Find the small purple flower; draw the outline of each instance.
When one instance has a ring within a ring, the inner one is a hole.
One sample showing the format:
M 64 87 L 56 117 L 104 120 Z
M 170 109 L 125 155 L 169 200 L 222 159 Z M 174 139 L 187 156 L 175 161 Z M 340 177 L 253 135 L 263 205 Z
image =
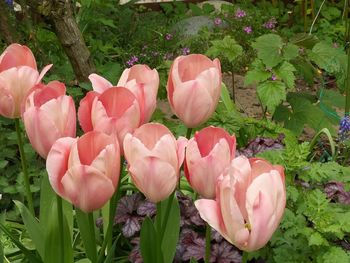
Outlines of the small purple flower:
M 165 39 L 169 41 L 170 40 L 173 38 L 173 35 L 169 33 L 168 32 L 165 36 Z
M 164 55 L 164 59 L 167 60 L 172 60 L 174 56 L 172 53 L 167 53 Z
M 242 18 L 246 16 L 246 12 L 243 10 L 241 10 L 240 8 L 236 10 L 235 14 L 235 18 L 240 19 L 238 18 Z
M 13 0 L 5 0 L 6 4 L 11 7 L 13 6 Z
M 139 57 L 133 56 L 125 63 L 129 66 L 133 66 L 135 63 L 136 61 L 137 63 L 139 59 L 137 58 Z
M 340 140 L 342 141 L 348 139 L 350 136 L 350 117 L 348 116 L 346 116 L 342 118 L 339 125 L 339 132 L 338 130 Z
M 251 34 L 252 32 L 252 27 L 250 26 L 246 26 L 245 28 L 244 26 L 243 32 L 244 30 L 247 34 Z
M 277 22 L 275 18 L 273 17 L 262 25 L 264 26 L 264 27 L 268 29 L 274 29 L 276 26 Z
M 217 26 L 220 26 L 218 25 L 222 24 L 222 19 L 218 17 L 217 16 L 214 20 L 214 24 Z
M 182 51 L 182 55 L 188 55 L 190 53 L 190 49 L 187 47 L 185 47 L 181 49 Z
M 277 77 L 274 75 L 272 75 L 271 78 L 271 80 L 275 81 L 276 79 L 277 81 Z

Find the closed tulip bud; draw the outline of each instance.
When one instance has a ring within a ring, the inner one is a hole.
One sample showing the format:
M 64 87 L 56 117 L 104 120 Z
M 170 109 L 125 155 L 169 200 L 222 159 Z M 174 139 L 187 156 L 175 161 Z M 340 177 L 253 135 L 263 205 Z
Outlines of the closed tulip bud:
M 221 78 L 222 80 L 220 61 L 217 59 L 211 60 L 205 56 L 200 54 L 192 54 L 187 56 L 181 56 L 176 58 L 171 67 L 167 84 L 168 98 L 171 108 L 178 118 L 182 120 L 187 127 L 191 128 L 196 127 L 208 120 L 215 110 L 220 97 L 221 89 Z
M 230 167 L 218 178 L 216 193 L 216 200 L 201 199 L 196 201 L 195 204 L 203 220 L 207 221 L 209 225 L 215 229 L 228 241 L 240 249 L 248 252 L 260 249 L 268 242 L 279 224 L 285 208 L 286 200 L 286 194 L 283 167 L 272 165 L 261 159 L 248 159 L 245 157 L 238 157 L 232 161 Z
M 40 84 L 34 87 L 28 96 L 25 103 L 23 117 L 26 132 L 33 147 L 43 158 L 46 158 L 54 142 L 61 137 L 76 137 L 76 112 L 74 102 L 72 97 L 65 95 L 66 89 L 65 85 L 62 83 L 54 80 L 46 85 Z
M 100 131 L 110 135 L 117 136 L 120 145 L 122 145 L 125 134 L 129 132 L 133 132 L 135 128 L 139 127 L 140 123 L 140 107 L 138 101 L 131 91 L 123 87 L 112 87 L 105 90 L 104 92 L 100 94 L 96 92 L 89 92 L 85 98 L 80 103 L 78 114 L 80 124 L 85 132 L 93 130 Z
M 195 191 L 199 193 L 202 197 L 211 199 L 215 198 L 216 184 L 217 179 L 235 157 L 236 140 L 234 136 L 230 136 L 224 129 L 215 127 L 207 127 L 196 133 L 194 137 L 190 139 L 186 148 L 185 167 L 185 174 L 190 184 Z
M 35 59 L 31 51 L 28 47 L 17 44 L 13 44 L 7 47 L 0 57 L 0 115 L 9 118 L 18 118 L 21 114 L 21 106 L 30 89 L 41 81 L 42 78 L 52 65 L 47 65 L 39 75 Z
M 166 199 L 176 188 L 179 178 L 179 171 L 184 159 L 184 151 L 187 141 L 185 137 L 180 137 L 177 141 L 168 128 L 161 124 L 155 123 L 149 123 L 141 126 L 132 134 L 128 133 L 125 137 L 124 142 L 124 152 L 128 165 L 129 172 L 137 188 L 151 201 L 155 203 Z
M 85 212 L 90 212 L 101 208 L 111 198 L 115 191 L 119 180 L 120 164 L 120 157 L 119 146 L 117 140 L 101 132 L 93 131 L 85 134 L 79 138 L 64 137 L 57 140 L 52 147 L 47 157 L 46 166 L 51 185 L 56 193 L 80 209 Z

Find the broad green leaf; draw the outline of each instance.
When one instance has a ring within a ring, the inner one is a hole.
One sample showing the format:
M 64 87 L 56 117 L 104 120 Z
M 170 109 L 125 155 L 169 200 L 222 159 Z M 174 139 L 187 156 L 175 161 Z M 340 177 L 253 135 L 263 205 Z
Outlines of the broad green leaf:
M 244 79 L 244 86 L 247 86 L 253 84 L 257 84 L 260 82 L 262 82 L 270 78 L 272 75 L 270 71 L 263 70 L 263 71 L 257 69 L 253 69 L 253 70 L 248 71 Z
M 58 215 L 57 200 L 52 204 L 50 214 L 45 223 L 47 224 L 46 231 L 46 235 L 44 245 L 45 243 L 45 257 L 44 262 L 59 263 L 63 262 L 68 263 L 73 262 L 73 252 L 69 227 L 65 216 L 63 214 L 63 221 L 62 230 L 59 228 L 58 221 Z M 63 245 L 61 248 L 59 239 L 63 238 L 62 243 L 63 241 Z M 61 231 L 63 230 L 63 234 Z
M 14 202 L 20 212 L 21 215 L 24 223 L 29 234 L 29 235 L 33 241 L 38 252 L 41 257 L 44 258 L 45 252 L 45 243 L 43 242 L 45 235 L 44 237 L 44 232 L 41 226 L 37 220 L 29 211 L 25 206 L 24 204 L 18 201 L 14 200 Z
M 253 48 L 257 50 L 257 54 L 258 58 L 262 60 L 265 65 L 270 68 L 272 68 L 279 64 L 283 59 L 281 55 L 282 55 L 282 52 L 283 42 L 281 37 L 275 34 L 267 34 L 257 38 L 255 42 L 252 45 Z
M 213 57 L 222 57 L 226 59 L 231 63 L 233 63 L 236 58 L 240 55 L 241 55 L 243 50 L 241 46 L 232 38 L 229 36 L 225 36 L 224 39 L 220 40 L 215 40 L 211 41 L 212 45 L 208 50 L 207 49 L 206 55 Z
M 276 108 L 280 103 L 286 99 L 286 88 L 284 84 L 282 82 L 278 81 L 267 81 L 257 86 L 257 93 L 263 105 L 267 107 L 268 111 L 272 114 L 273 114 Z
M 226 108 L 226 110 L 231 112 L 232 111 L 235 109 L 235 106 L 231 98 L 228 90 L 225 84 L 222 82 L 221 96 L 221 100 L 222 100 Z
M 144 263 L 162 263 L 157 261 L 159 261 L 159 255 L 157 254 L 161 253 L 157 248 L 157 234 L 154 225 L 152 221 L 149 217 L 146 217 L 142 224 L 140 236 L 140 245 L 141 253 Z
M 1 160 L 0 163 L 0 169 L 2 169 L 6 167 L 8 163 L 8 161 L 6 160 Z
M 290 40 L 290 42 L 299 46 L 304 47 L 308 49 L 312 49 L 316 43 L 317 44 L 319 41 L 319 40 L 315 35 L 311 35 L 306 33 L 297 33 L 299 34 L 295 34 Z
M 46 232 L 46 228 L 48 225 L 47 223 L 56 199 L 56 195 L 51 186 L 48 177 L 46 173 L 41 177 L 41 181 L 40 202 L 40 214 L 39 218 L 40 220 L 40 224 L 44 232 Z
M 165 222 L 165 216 L 167 208 L 170 204 L 170 210 L 168 219 L 164 233 L 162 242 L 161 247 L 164 262 L 172 262 L 176 251 L 176 247 L 178 242 L 180 229 L 180 210 L 179 206 L 178 201 L 175 195 L 172 199 L 172 196 L 165 200 L 161 202 L 162 210 L 162 229 Z M 155 220 L 159 220 L 158 218 Z
M 93 262 L 97 262 L 97 257 L 96 242 L 95 235 L 92 231 L 89 221 L 89 217 L 87 213 L 85 213 L 79 209 L 76 209 L 76 218 L 80 232 L 81 236 L 85 249 L 86 254 L 89 259 Z M 95 225 L 93 225 L 93 228 L 95 228 Z
M 299 47 L 293 44 L 289 43 L 283 48 L 283 56 L 285 60 L 291 60 L 297 57 L 299 53 Z
M 296 77 L 295 79 L 294 71 L 296 71 L 296 70 L 293 65 L 288 62 L 284 61 L 280 67 L 276 70 L 276 76 L 283 80 L 287 87 L 291 89 L 294 88 L 294 84 Z
M 215 11 L 215 7 L 211 4 L 207 3 L 205 3 L 202 8 L 205 13 L 208 14 L 209 14 Z
M 298 59 L 293 61 L 292 60 L 293 65 L 296 69 L 298 73 L 309 85 L 313 85 L 314 81 L 315 74 L 316 72 L 314 67 L 310 62 L 303 59 Z

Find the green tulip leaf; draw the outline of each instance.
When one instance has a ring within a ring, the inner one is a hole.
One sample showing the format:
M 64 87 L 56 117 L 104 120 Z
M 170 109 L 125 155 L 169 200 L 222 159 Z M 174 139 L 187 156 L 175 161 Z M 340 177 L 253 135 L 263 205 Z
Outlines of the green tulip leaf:
M 44 232 L 41 226 L 37 220 L 29 211 L 24 204 L 18 201 L 14 201 L 15 204 L 19 210 L 22 217 L 24 223 L 29 234 L 29 235 L 33 241 L 38 252 L 41 257 L 44 258 L 45 252 L 45 245 L 43 241 L 44 239 Z
M 142 224 L 140 238 L 140 245 L 141 253 L 144 263 L 160 263 L 159 253 L 161 253 L 161 252 L 157 247 L 157 235 L 156 230 L 152 221 L 149 217 L 146 217 Z

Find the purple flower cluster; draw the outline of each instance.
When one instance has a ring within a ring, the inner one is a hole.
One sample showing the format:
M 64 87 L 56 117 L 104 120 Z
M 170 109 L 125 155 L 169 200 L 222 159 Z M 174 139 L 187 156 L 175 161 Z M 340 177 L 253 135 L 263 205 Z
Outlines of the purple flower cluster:
M 214 20 L 214 24 L 217 26 L 220 26 L 218 25 L 222 24 L 222 19 L 218 17 L 217 16 Z
M 6 4 L 11 7 L 13 6 L 13 0 L 5 0 Z
M 246 12 L 244 10 L 238 9 L 237 9 L 235 13 L 235 18 L 240 19 L 238 18 L 242 18 L 246 16 Z
M 350 117 L 348 116 L 346 116 L 342 118 L 339 125 L 339 132 L 338 130 L 339 135 L 339 139 L 342 141 L 349 139 L 350 135 Z
M 169 41 L 170 40 L 173 38 L 173 35 L 169 33 L 168 32 L 165 36 L 165 39 Z
M 272 18 L 268 20 L 268 21 L 263 24 L 264 27 L 268 29 L 274 29 L 276 26 L 277 22 L 275 18 L 273 16 Z
M 247 34 L 251 34 L 252 32 L 252 27 L 251 26 L 247 26 L 243 28 L 243 32 L 244 30 Z
M 277 80 L 277 78 L 274 74 L 273 76 L 272 74 L 271 79 L 273 81 Z
M 182 53 L 182 55 L 188 55 L 190 53 L 190 49 L 187 47 L 185 47 L 181 49 Z
M 126 63 L 127 65 L 131 67 L 132 66 L 137 62 L 138 62 L 139 59 L 135 55 L 131 57 Z

